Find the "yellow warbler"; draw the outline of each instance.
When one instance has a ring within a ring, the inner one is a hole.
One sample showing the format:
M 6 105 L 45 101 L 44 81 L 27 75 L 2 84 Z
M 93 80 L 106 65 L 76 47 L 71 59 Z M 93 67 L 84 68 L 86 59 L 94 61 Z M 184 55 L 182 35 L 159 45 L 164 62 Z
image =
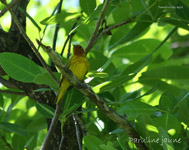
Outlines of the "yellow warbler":
M 67 66 L 80 81 L 82 80 L 88 71 L 89 69 L 89 65 L 90 67 L 89 63 L 86 58 L 85 55 L 84 49 L 79 45 L 75 45 L 73 50 L 74 52 L 74 53 L 71 59 L 68 61 Z M 71 85 L 71 84 L 63 75 L 62 78 L 59 91 L 57 98 L 56 104 L 58 104 L 63 97 L 67 90 Z

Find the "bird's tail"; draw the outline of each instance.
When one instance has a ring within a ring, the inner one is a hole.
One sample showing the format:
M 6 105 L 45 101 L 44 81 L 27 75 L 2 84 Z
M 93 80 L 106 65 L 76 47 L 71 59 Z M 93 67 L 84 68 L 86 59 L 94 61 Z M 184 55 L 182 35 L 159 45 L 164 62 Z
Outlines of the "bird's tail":
M 57 96 L 56 103 L 57 104 L 62 100 L 67 90 L 70 86 L 70 84 L 65 78 L 62 82 Z

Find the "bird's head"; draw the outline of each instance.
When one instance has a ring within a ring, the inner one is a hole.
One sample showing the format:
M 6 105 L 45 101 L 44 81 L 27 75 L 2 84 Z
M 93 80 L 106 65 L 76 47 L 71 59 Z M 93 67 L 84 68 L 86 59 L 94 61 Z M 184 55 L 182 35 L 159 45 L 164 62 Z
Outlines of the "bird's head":
M 79 56 L 84 56 L 85 54 L 84 49 L 79 45 L 73 45 L 74 47 L 73 51 L 74 49 L 74 55 Z

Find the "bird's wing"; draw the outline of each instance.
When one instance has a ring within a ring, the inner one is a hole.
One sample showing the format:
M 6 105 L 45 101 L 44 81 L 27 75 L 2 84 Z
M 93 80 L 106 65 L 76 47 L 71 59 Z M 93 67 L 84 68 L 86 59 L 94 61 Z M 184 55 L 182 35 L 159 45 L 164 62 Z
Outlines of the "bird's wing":
M 69 68 L 71 64 L 72 59 L 71 61 L 71 59 L 73 58 L 69 59 L 67 63 L 66 62 L 66 67 L 68 67 Z M 60 81 L 61 79 L 59 86 L 60 87 L 64 78 L 64 77 L 61 73 Z

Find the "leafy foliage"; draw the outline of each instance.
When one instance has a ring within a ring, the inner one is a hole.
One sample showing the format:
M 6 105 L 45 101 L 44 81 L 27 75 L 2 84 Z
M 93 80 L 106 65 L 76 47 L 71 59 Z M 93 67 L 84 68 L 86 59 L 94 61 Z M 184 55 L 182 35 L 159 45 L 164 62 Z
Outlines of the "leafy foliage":
M 87 80 L 94 91 L 98 94 L 117 112 L 126 116 L 130 123 L 136 130 L 149 149 L 162 150 L 170 150 L 177 149 L 184 150 L 188 148 L 189 134 L 189 60 L 188 44 L 189 36 L 189 5 L 188 1 L 184 0 L 111 0 L 105 13 L 104 20 L 98 32 L 102 32 L 104 29 L 133 17 L 135 21 L 111 30 L 111 34 L 105 34 L 98 41 L 88 54 L 87 57 L 91 65 L 90 70 L 87 76 Z M 52 118 L 54 111 L 52 107 L 38 103 L 28 97 L 18 96 L 7 94 L 0 94 L 0 149 L 8 150 L 8 142 L 14 150 L 24 149 L 26 147 L 37 150 L 41 145 L 47 130 L 45 118 Z M 43 4 L 37 5 L 37 1 L 31 1 L 28 9 L 27 16 L 34 5 L 37 7 L 35 16 L 31 19 L 35 25 L 29 28 L 30 22 L 27 25 L 28 28 L 27 33 L 34 41 L 33 29 L 45 35 L 44 42 L 50 45 L 53 37 L 52 29 L 57 24 L 61 27 L 60 37 L 57 41 L 57 53 L 60 53 L 64 42 L 67 36 L 74 32 L 76 32 L 72 39 L 72 43 L 78 43 L 85 47 L 95 27 L 96 22 L 102 9 L 103 4 L 97 0 L 80 0 L 77 7 L 72 9 L 64 8 L 60 14 L 50 15 L 47 10 L 54 9 L 56 3 L 51 1 L 44 7 L 47 9 L 38 9 Z M 133 142 L 138 142 L 137 139 L 132 139 L 118 126 L 113 121 L 109 119 L 88 99 L 75 89 L 71 89 L 67 94 L 63 106 L 63 112 L 60 119 L 65 119 L 73 113 L 82 114 L 82 119 L 85 127 L 89 133 L 83 139 L 83 149 L 94 150 L 122 150 L 137 149 Z M 6 79 L 11 78 L 23 82 L 47 85 L 50 88 L 44 89 L 37 89 L 41 91 L 50 90 L 57 91 L 58 86 L 44 69 L 35 64 L 32 60 L 18 54 L 5 52 L 0 54 L 0 64 L 7 75 L 2 77 Z M 162 42 L 173 28 L 178 27 L 177 31 L 164 44 Z M 48 63 L 48 57 L 41 51 L 41 53 Z M 4 90 L 10 89 L 0 84 L 0 88 Z M 62 57 L 67 55 L 67 46 Z M 48 31 L 41 32 L 45 28 L 45 24 Z M 82 105 L 82 111 L 76 110 Z M 69 1 L 65 4 L 71 5 Z M 77 24 L 72 28 L 75 23 Z

